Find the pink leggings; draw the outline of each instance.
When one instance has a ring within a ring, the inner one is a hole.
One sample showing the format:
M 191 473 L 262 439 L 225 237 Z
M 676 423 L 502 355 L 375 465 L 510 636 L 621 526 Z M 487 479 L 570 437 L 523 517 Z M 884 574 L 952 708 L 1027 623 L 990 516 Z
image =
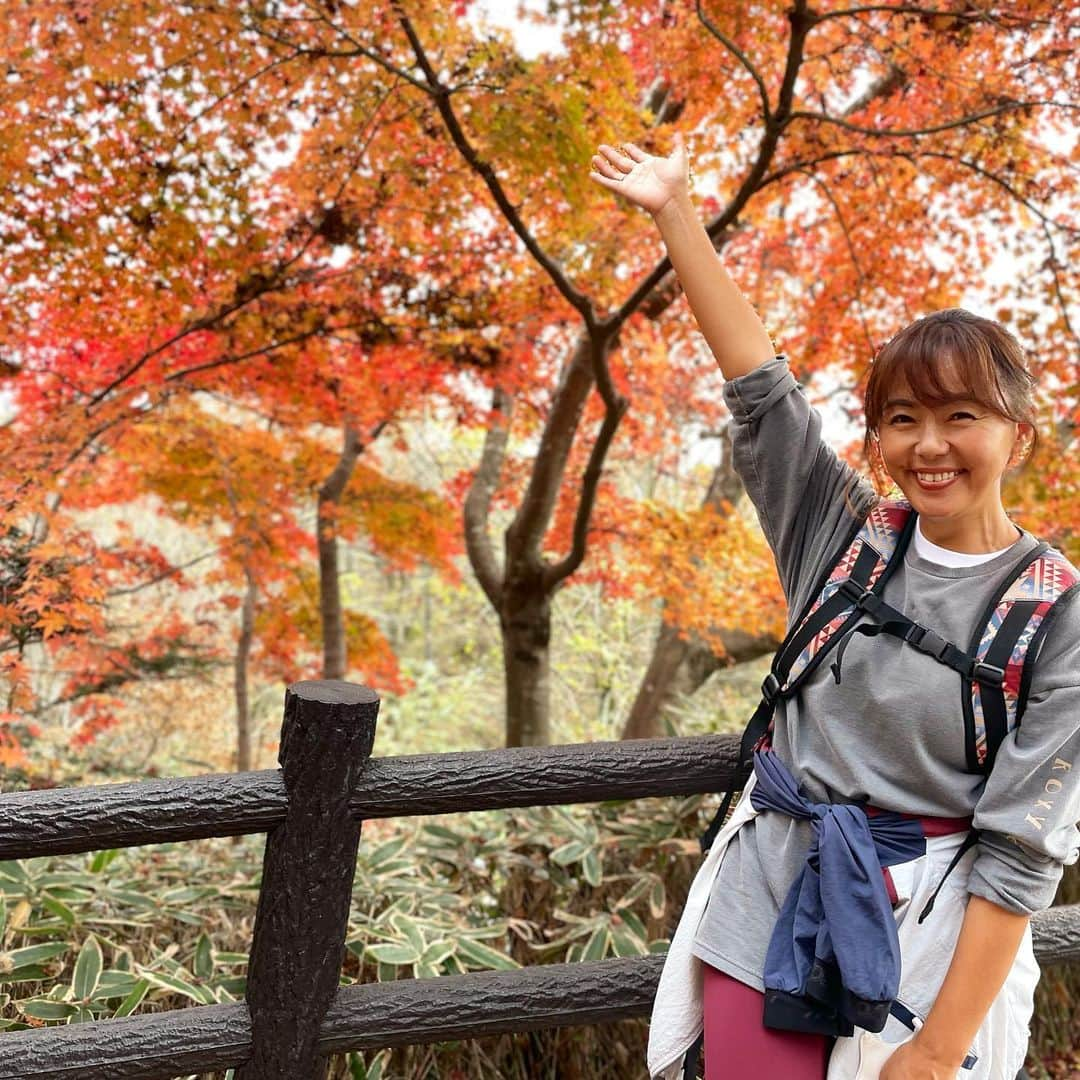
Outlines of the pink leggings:
M 782 1077 L 786 1080 L 824 1080 L 832 1040 L 820 1035 L 772 1030 L 762 1026 L 763 995 L 754 989 L 704 963 L 705 1080 L 723 1080 L 730 1077 Z

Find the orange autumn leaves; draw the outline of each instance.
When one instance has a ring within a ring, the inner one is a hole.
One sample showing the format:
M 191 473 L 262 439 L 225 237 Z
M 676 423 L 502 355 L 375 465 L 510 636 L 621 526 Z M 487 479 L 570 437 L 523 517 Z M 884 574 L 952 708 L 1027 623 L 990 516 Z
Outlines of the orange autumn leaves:
M 429 488 L 382 471 L 377 450 L 385 441 L 406 453 L 409 426 L 437 414 L 479 441 L 495 386 L 514 398 L 513 434 L 492 503 L 499 528 L 514 516 L 538 467 L 533 450 L 555 408 L 567 359 L 581 334 L 630 298 L 663 256 L 651 224 L 587 180 L 595 142 L 631 138 L 657 153 L 669 149 L 673 125 L 694 134 L 695 197 L 707 219 L 724 212 L 722 255 L 806 383 L 854 384 L 883 338 L 919 312 L 957 302 L 975 284 L 1021 334 L 1046 380 L 1048 418 L 1061 434 L 1031 480 L 1014 485 L 1024 520 L 1060 541 L 1080 531 L 1076 454 L 1068 454 L 1076 419 L 1076 233 L 1054 223 L 1076 219 L 1075 153 L 1054 142 L 1070 113 L 1043 107 L 1076 85 L 1074 26 L 1062 6 L 1040 0 L 932 15 L 900 5 L 697 4 L 692 0 L 563 6 L 566 50 L 528 59 L 506 33 L 484 31 L 446 5 L 322 4 L 300 19 L 284 8 L 240 2 L 188 10 L 137 0 L 117 6 L 46 0 L 10 7 L 0 167 L 0 287 L 8 303 L 0 328 L 0 366 L 19 413 L 0 433 L 0 516 L 7 709 L 22 715 L 49 699 L 27 670 L 25 648 L 44 648 L 77 677 L 59 696 L 97 685 L 92 677 L 204 662 L 209 622 L 227 646 L 250 574 L 259 590 L 253 658 L 265 674 L 311 671 L 319 638 L 313 507 L 349 425 L 373 441 L 323 525 L 406 574 L 425 564 L 453 580 L 461 565 L 460 506 L 477 461 Z M 670 277 L 626 318 L 607 360 L 615 388 L 632 402 L 609 452 L 589 525 L 589 556 L 574 578 L 663 605 L 664 617 L 718 648 L 717 626 L 767 632 L 782 618 L 778 590 L 760 539 L 739 512 L 665 508 L 649 486 L 622 482 L 643 461 L 672 476 L 689 441 L 723 426 L 718 391 Z M 543 541 L 544 557 L 559 559 L 570 549 L 583 475 L 604 412 L 594 391 L 586 400 Z M 210 554 L 195 567 L 126 533 L 89 537 L 82 515 L 153 504 L 167 530 L 197 532 Z M 404 685 L 372 612 L 357 612 L 344 628 L 359 672 L 390 688 Z M 447 86 L 458 130 L 441 114 L 399 17 L 403 11 Z M 119 602 L 124 594 L 175 614 L 136 629 Z M 1032 269 L 985 284 L 989 262 L 1005 249 Z M 189 576 L 212 587 L 213 601 L 190 606 Z M 670 109 L 659 119 L 655 87 L 667 84 Z M 788 63 L 800 19 L 806 48 Z
M 786 607 L 772 557 L 756 523 L 724 501 L 719 510 L 710 505 L 683 511 L 652 502 L 639 505 L 624 527 L 633 541 L 613 568 L 612 575 L 625 581 L 636 596 L 647 601 L 663 601 L 663 619 L 679 629 L 681 636 L 698 638 L 718 656 L 724 657 L 723 629 L 736 629 L 751 637 L 783 637 Z

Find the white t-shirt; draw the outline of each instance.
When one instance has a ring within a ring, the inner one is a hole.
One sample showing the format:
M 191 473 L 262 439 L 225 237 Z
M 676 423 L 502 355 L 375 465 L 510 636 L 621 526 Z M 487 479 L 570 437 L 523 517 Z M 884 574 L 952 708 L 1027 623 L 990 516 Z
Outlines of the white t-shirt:
M 954 551 L 935 544 L 927 539 L 921 530 L 921 519 L 917 519 L 912 541 L 916 553 L 922 558 L 946 567 L 965 567 L 974 566 L 992 560 L 1007 551 L 1012 545 L 994 552 L 980 553 L 967 553 Z

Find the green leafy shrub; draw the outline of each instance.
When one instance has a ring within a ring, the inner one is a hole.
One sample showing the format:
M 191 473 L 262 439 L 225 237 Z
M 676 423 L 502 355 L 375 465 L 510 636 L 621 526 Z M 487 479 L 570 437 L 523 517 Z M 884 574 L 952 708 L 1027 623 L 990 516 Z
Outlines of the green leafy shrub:
M 699 858 L 696 839 L 713 800 L 689 798 L 471 814 L 366 824 L 362 835 L 341 981 L 345 982 L 435 977 L 486 969 L 620 957 L 664 950 Z M 0 1027 L 15 1029 L 242 999 L 261 865 L 262 839 L 256 837 L 0 864 Z M 333 1080 L 497 1077 L 515 1080 L 624 1078 L 643 1075 L 645 1023 L 627 1022 L 342 1056 L 331 1063 Z M 1035 1077 L 1068 1077 L 1076 1032 L 1074 971 L 1051 968 L 1041 986 L 1030 1070 Z M 1068 876 L 1059 903 L 1072 900 L 1076 878 Z

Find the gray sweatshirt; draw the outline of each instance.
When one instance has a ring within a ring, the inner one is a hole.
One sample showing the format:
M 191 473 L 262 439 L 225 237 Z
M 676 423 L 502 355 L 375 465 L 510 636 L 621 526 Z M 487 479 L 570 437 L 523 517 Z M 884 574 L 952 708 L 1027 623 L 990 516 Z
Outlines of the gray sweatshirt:
M 925 816 L 954 818 L 972 815 L 981 835 L 967 890 L 1010 910 L 1030 914 L 1051 904 L 1064 865 L 1080 857 L 1080 739 L 1080 603 L 1068 601 L 1043 642 L 1021 726 L 1005 736 L 988 781 L 966 771 L 960 675 L 894 637 L 852 637 L 843 657 L 842 680 L 838 686 L 827 662 L 819 667 L 794 699 L 777 704 L 773 746 L 813 801 L 868 801 L 879 808 Z M 861 518 L 875 499 L 873 490 L 820 439 L 821 424 L 781 356 L 724 385 L 724 398 L 733 416 L 734 459 L 773 552 L 793 619 L 803 607 L 823 571 L 836 560 L 856 518 Z M 695 941 L 695 956 L 760 990 L 767 945 L 780 907 L 806 856 L 811 825 L 771 811 L 744 824 L 725 854 Z M 910 548 L 884 588 L 885 601 L 965 649 L 988 603 L 1010 577 L 1010 567 L 1038 542 L 1026 531 L 1007 552 L 977 566 L 954 568 L 927 561 Z

